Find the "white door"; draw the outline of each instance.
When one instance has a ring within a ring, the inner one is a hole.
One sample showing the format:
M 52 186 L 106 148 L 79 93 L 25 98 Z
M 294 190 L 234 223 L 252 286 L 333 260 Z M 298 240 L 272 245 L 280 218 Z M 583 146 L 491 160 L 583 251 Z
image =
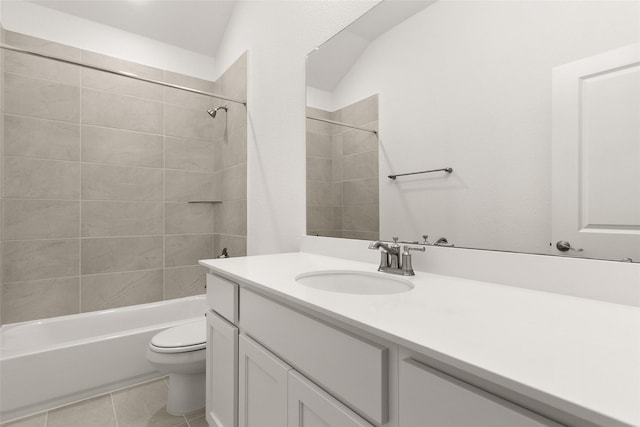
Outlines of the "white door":
M 214 312 L 210 310 L 207 314 L 207 339 L 206 362 L 206 419 L 211 427 L 237 427 L 237 409 L 238 347 L 238 328 Z
M 373 426 L 314 384 L 292 369 L 288 375 L 288 427 L 373 427 Z
M 239 427 L 285 427 L 287 423 L 287 391 L 288 371 L 292 368 L 245 335 L 239 337 Z
M 555 254 L 617 260 L 630 259 L 640 263 L 640 44 L 635 44 L 553 68 L 552 99 L 552 247 Z M 556 242 L 567 241 L 574 250 L 562 252 L 556 248 Z

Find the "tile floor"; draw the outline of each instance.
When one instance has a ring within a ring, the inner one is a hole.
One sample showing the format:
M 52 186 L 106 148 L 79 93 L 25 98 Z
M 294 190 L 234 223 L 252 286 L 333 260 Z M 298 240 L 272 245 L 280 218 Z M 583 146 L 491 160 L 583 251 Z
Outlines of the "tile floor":
M 174 416 L 166 413 L 167 394 L 168 390 L 166 378 L 147 382 L 64 406 L 18 420 L 0 425 L 0 427 L 209 427 L 205 417 L 204 410 L 183 416 Z

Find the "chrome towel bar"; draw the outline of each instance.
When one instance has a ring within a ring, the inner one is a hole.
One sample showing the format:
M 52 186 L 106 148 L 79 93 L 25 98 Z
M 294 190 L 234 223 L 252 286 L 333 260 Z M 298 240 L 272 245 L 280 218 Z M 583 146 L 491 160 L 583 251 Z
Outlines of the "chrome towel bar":
M 449 168 L 444 168 L 431 170 L 427 170 L 423 171 L 408 173 L 400 174 L 388 175 L 388 178 L 395 180 L 397 177 L 402 176 L 412 175 L 419 174 L 429 173 L 443 171 L 447 173 L 448 174 L 454 171 L 453 170 L 452 168 L 448 167 Z

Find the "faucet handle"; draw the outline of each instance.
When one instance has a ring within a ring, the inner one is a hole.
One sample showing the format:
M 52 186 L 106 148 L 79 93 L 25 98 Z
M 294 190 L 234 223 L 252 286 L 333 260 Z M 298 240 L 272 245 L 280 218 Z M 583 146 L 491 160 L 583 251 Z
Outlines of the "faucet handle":
M 430 245 L 430 244 L 427 239 L 428 239 L 428 235 L 422 235 L 422 236 L 424 240 L 422 243 L 424 245 Z
M 403 248 L 403 255 L 409 255 L 409 251 L 418 251 L 425 252 L 425 246 L 421 245 L 405 245 Z

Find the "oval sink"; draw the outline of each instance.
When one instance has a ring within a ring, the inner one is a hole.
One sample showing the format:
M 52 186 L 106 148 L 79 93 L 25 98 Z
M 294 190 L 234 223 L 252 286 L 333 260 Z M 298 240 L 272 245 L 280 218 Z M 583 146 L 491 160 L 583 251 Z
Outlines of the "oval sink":
M 410 291 L 414 287 L 411 282 L 400 277 L 396 277 L 392 276 L 388 277 L 382 273 L 365 272 L 357 271 L 315 271 L 301 274 L 295 277 L 296 281 L 305 286 L 321 290 L 332 292 L 355 294 L 367 294 L 371 295 L 380 294 L 389 294 L 400 293 Z

